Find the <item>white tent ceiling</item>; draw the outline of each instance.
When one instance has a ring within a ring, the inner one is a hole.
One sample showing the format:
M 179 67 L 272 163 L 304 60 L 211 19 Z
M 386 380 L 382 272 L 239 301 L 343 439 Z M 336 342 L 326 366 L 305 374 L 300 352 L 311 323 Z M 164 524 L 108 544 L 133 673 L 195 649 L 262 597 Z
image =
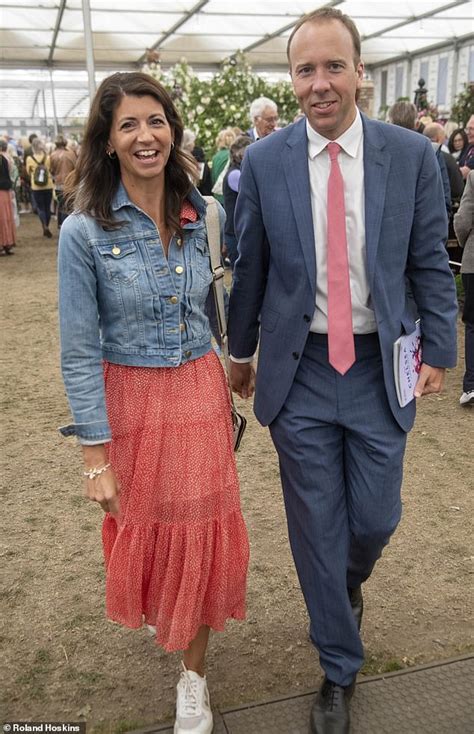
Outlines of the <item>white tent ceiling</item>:
M 473 0 L 423 0 L 403 1 L 339 0 L 320 2 L 313 0 L 238 0 L 132 0 L 89 0 L 97 82 L 112 69 L 138 68 L 145 62 L 147 49 L 157 50 L 164 69 L 184 58 L 197 70 L 216 70 L 222 60 L 242 49 L 255 70 L 286 72 L 286 44 L 293 25 L 301 15 L 323 5 L 336 6 L 355 20 L 362 37 L 362 56 L 369 68 L 433 47 L 456 43 L 474 35 Z M 0 116 L 31 117 L 46 107 L 47 114 L 52 115 L 51 81 L 54 85 L 58 117 L 85 115 L 88 105 L 85 43 L 82 0 L 15 0 L 15 2 L 0 2 Z

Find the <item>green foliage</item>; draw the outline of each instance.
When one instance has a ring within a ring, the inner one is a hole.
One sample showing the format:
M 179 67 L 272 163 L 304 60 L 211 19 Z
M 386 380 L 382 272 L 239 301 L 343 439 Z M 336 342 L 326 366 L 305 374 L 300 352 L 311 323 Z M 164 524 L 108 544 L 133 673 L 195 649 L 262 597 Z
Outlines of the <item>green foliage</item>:
M 455 281 L 457 296 L 458 300 L 463 301 L 465 296 L 463 284 L 461 275 L 459 273 L 455 275 Z
M 455 121 L 463 127 L 465 127 L 469 119 L 474 113 L 474 82 L 470 82 L 464 86 L 464 90 L 456 97 L 452 106 L 450 118 Z
M 238 127 L 244 131 L 250 127 L 249 110 L 250 103 L 257 97 L 266 96 L 273 100 L 278 106 L 281 126 L 291 122 L 298 110 L 298 104 L 294 96 L 290 82 L 282 82 L 272 83 L 253 73 L 243 54 L 224 60 L 218 73 L 210 79 L 199 79 L 184 58 L 167 72 L 162 71 L 159 63 L 152 63 L 144 67 L 143 71 L 150 74 L 160 81 L 170 92 L 186 126 L 196 133 L 197 143 L 203 147 L 209 156 L 213 154 L 215 140 L 219 131 L 226 127 Z

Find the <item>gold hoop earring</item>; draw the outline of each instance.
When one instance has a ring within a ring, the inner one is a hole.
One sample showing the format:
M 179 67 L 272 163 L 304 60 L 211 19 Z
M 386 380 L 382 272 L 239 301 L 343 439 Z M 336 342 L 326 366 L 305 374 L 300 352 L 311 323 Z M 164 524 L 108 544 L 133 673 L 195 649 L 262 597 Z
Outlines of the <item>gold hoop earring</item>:
M 115 152 L 116 151 L 111 150 L 107 150 L 106 153 L 108 157 L 112 160 L 114 160 L 118 157 L 117 156 Z

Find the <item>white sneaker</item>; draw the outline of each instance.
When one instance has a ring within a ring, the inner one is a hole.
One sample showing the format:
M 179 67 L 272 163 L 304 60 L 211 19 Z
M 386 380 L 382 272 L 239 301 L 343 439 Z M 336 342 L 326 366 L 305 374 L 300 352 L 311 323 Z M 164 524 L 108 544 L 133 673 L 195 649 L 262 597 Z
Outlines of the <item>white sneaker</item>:
M 467 405 L 471 403 L 474 403 L 474 390 L 471 390 L 467 392 L 463 392 L 461 396 L 459 401 L 461 405 Z
M 210 706 L 209 694 L 205 677 L 202 677 L 194 671 L 187 670 L 182 662 L 183 671 L 177 686 L 176 720 L 174 727 L 174 734 L 211 734 L 213 727 L 213 718 Z

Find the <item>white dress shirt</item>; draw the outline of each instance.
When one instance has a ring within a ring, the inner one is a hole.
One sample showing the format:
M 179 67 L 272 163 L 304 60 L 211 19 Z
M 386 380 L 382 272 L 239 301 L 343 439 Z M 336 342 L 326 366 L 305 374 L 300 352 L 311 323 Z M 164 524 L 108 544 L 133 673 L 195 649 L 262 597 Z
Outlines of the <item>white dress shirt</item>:
M 344 194 L 350 282 L 352 306 L 353 333 L 360 334 L 375 332 L 377 328 L 371 301 L 366 265 L 365 222 L 364 170 L 363 153 L 363 128 L 360 114 L 358 110 L 353 124 L 336 141 L 341 147 L 338 160 L 344 182 Z M 330 161 L 327 149 L 328 139 L 317 133 L 307 121 L 308 151 L 308 161 L 316 259 L 316 297 L 315 310 L 310 330 L 317 333 L 327 333 L 327 188 L 330 169 Z

